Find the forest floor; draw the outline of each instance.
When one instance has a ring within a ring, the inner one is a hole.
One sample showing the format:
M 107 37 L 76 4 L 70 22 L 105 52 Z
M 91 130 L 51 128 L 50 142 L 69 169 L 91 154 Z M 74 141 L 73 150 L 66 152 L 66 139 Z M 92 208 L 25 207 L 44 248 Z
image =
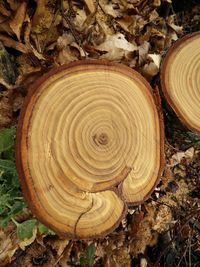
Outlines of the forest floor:
M 91 241 L 83 241 L 61 240 L 51 231 L 47 229 L 34 218 L 22 198 L 14 163 L 14 139 L 19 113 L 30 84 L 48 70 L 54 67 L 74 61 L 87 58 L 96 59 L 104 59 L 124 64 L 139 71 L 152 85 L 160 87 L 159 75 L 161 62 L 170 46 L 179 38 L 186 34 L 200 30 L 200 0 L 183 1 L 173 0 L 97 0 L 63 0 L 5 0 L 0 2 L 0 130 L 0 187 L 0 266 L 13 267 L 40 266 L 45 267 L 58 266 L 64 267 L 68 266 L 143 267 L 147 266 L 160 267 L 191 267 L 200 266 L 200 136 L 190 131 L 183 126 L 161 95 L 165 124 L 165 146 L 166 164 L 161 181 L 148 201 L 138 207 L 130 208 L 127 216 L 116 230 L 104 238 Z

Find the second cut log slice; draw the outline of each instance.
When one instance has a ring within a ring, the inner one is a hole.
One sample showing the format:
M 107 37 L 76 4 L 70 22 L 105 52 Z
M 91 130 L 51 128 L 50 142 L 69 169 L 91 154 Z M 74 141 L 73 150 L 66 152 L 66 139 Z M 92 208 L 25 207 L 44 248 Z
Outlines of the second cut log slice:
M 161 77 L 161 81 L 162 89 L 168 102 L 173 109 L 177 115 L 187 127 L 196 132 L 200 134 L 200 32 L 195 32 L 187 35 L 175 42 L 173 46 L 169 49 L 162 65 Z

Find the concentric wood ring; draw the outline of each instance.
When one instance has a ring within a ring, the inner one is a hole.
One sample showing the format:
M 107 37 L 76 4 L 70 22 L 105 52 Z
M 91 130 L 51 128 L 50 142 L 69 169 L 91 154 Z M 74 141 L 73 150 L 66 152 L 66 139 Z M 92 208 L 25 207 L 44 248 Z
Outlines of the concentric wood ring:
M 155 186 L 160 176 L 163 158 L 163 142 L 162 129 L 156 104 L 152 95 L 150 86 L 138 73 L 122 65 L 100 61 L 82 61 L 57 68 L 38 80 L 32 87 L 23 107 L 17 132 L 17 166 L 24 194 L 33 212 L 40 220 L 62 236 L 69 236 L 75 238 L 90 238 L 103 235 L 109 232 L 118 225 L 126 211 L 126 202 L 133 204 L 144 201 Z
M 200 32 L 195 32 L 197 33 L 189 34 L 178 40 L 169 50 L 166 56 L 162 65 L 161 77 L 162 87 L 164 93 L 169 103 L 178 116 L 184 123 L 187 127 L 196 132 L 200 134 Z

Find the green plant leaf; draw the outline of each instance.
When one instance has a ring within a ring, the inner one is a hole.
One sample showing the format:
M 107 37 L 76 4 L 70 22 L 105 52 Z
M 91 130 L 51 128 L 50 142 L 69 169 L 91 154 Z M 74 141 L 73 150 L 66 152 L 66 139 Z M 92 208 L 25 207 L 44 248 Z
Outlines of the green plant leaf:
M 38 225 L 38 229 L 40 234 L 47 234 L 49 230 L 46 226 L 39 222 Z
M 10 127 L 12 128 L 5 128 L 0 130 L 0 155 L 3 152 L 5 152 L 9 150 L 13 149 L 14 145 L 14 141 L 15 135 L 16 130 L 15 127 Z
M 17 235 L 20 240 L 30 239 L 31 238 L 33 234 L 33 230 L 37 225 L 37 220 L 35 219 L 30 219 L 32 220 L 28 220 L 21 223 L 17 223 L 16 226 L 17 224 Z
M 12 207 L 11 208 L 9 213 L 11 214 L 9 215 L 13 214 L 11 215 L 16 215 L 20 212 L 27 206 L 25 202 L 23 201 L 16 201 Z
M 89 267 L 92 267 L 94 264 L 94 259 L 96 248 L 94 244 L 91 244 L 87 247 L 86 252 L 86 257 Z
M 94 265 L 94 260 L 96 248 L 94 244 L 90 244 L 86 249 L 85 253 L 84 255 L 80 257 L 80 265 L 86 267 L 86 266 L 89 267 L 93 267 Z
M 0 170 L 5 172 L 9 172 L 14 173 L 17 177 L 16 167 L 14 162 L 10 160 L 4 159 L 0 159 Z
M 80 259 L 80 265 L 83 266 L 87 266 L 87 262 L 84 256 L 81 256 Z
M 12 128 L 0 130 L 0 227 L 6 228 L 11 219 L 17 227 L 17 233 L 18 237 L 22 240 L 31 238 L 33 233 L 33 229 L 38 226 L 38 229 L 41 234 L 45 233 L 49 234 L 53 234 L 53 231 L 50 230 L 45 226 L 36 220 L 34 219 L 29 220 L 19 223 L 15 220 L 15 216 L 21 212 L 27 206 L 21 194 L 20 186 L 18 176 L 16 169 L 14 158 L 14 147 L 15 131 L 16 131 L 15 127 L 10 127 Z

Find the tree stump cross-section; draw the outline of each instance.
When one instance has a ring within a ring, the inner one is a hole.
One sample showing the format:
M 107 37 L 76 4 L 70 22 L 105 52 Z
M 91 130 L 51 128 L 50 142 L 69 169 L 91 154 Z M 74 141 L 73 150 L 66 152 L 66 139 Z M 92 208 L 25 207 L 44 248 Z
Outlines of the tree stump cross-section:
M 59 67 L 51 71 L 36 81 L 30 89 L 21 112 L 17 133 L 17 144 L 16 161 L 23 193 L 33 213 L 38 219 L 57 233 L 62 237 L 81 239 L 89 239 L 103 236 L 115 229 L 125 215 L 128 205 L 134 205 L 143 202 L 151 193 L 158 182 L 162 171 L 163 161 L 163 147 L 164 141 L 162 120 L 158 111 L 159 101 L 154 99 L 151 87 L 142 76 L 128 67 L 118 64 L 95 60 L 86 60 Z
M 173 109 L 177 115 L 186 126 L 192 130 L 200 134 L 200 32 L 196 32 L 194 33 L 185 35 L 184 37 L 175 42 L 173 46 L 169 49 L 162 65 L 161 78 L 162 89 L 167 100 L 170 105 Z

